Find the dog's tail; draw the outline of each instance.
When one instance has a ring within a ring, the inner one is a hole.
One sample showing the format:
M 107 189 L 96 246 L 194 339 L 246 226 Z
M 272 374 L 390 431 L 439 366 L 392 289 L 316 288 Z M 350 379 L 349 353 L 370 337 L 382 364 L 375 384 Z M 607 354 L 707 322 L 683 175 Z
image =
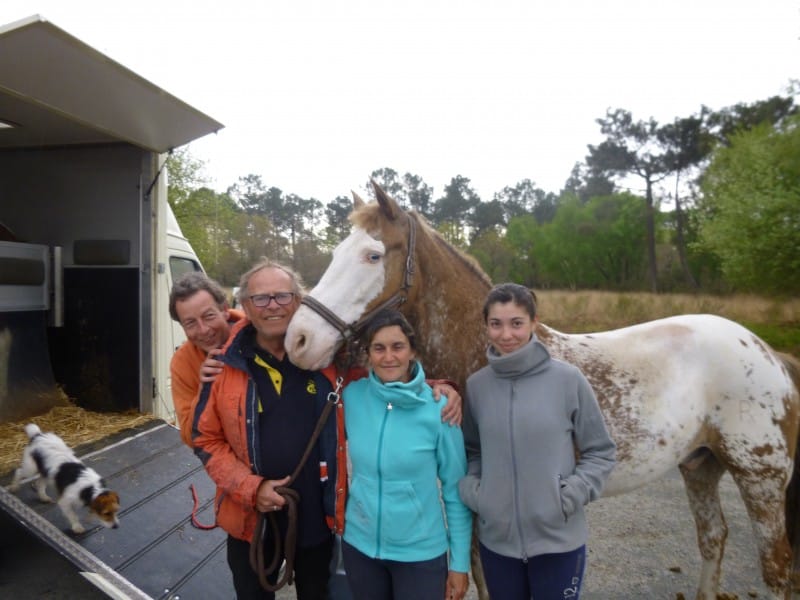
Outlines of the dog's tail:
M 42 433 L 40 428 L 34 423 L 28 423 L 24 428 L 28 438 L 32 440 L 33 438 Z

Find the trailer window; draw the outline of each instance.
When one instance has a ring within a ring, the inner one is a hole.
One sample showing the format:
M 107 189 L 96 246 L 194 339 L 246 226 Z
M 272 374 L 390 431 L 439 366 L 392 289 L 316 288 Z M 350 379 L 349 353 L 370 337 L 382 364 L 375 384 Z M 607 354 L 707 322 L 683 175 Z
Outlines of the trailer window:
M 173 281 L 175 281 L 187 272 L 203 271 L 198 262 L 191 259 L 173 256 L 170 259 L 170 269 Z
M 31 259 L 0 256 L 0 285 L 12 285 L 35 286 L 42 285 L 46 280 L 45 263 L 40 259 Z

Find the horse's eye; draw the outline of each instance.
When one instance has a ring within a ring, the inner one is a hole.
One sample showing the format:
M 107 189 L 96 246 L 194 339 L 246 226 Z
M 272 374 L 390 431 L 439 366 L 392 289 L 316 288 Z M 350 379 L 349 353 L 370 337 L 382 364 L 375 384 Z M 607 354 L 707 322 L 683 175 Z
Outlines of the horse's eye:
M 380 261 L 382 255 L 378 253 L 371 253 L 367 255 L 367 258 L 368 262 L 374 264 Z

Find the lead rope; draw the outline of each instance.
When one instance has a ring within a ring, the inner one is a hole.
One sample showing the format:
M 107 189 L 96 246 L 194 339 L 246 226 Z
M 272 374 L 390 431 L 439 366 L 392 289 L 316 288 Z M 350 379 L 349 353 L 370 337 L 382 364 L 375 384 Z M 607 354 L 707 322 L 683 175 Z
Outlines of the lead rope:
M 265 513 L 259 511 L 255 530 L 251 541 L 249 557 L 251 568 L 255 571 L 263 588 L 268 591 L 275 592 L 287 584 L 292 585 L 297 539 L 297 506 L 300 500 L 299 494 L 289 487 L 295 480 L 307 461 L 331 411 L 340 400 L 344 379 L 340 374 L 336 380 L 334 391 L 330 392 L 304 453 L 299 463 L 285 486 L 276 487 L 275 491 L 284 497 L 288 511 L 288 522 L 284 555 L 286 563 L 284 575 L 273 585 L 268 581 L 268 577 L 273 574 L 278 566 L 282 550 L 282 546 L 275 512 L 266 513 L 274 539 L 272 560 L 265 569 L 264 563 L 264 547 L 263 540 L 266 524 Z
M 197 517 L 197 513 L 199 509 L 199 498 L 193 483 L 189 485 L 193 500 L 193 508 L 191 514 L 191 523 L 195 528 L 203 530 L 211 530 L 217 527 L 216 522 L 212 524 L 204 524 L 199 521 Z

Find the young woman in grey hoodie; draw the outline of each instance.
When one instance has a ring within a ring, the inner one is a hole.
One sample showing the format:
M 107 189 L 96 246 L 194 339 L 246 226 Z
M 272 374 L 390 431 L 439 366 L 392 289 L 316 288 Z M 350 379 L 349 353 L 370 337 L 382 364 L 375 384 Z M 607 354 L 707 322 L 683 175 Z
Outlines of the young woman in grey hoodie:
M 508 283 L 493 287 L 482 310 L 490 343 L 487 353 L 488 365 L 467 378 L 466 411 L 463 429 L 468 459 L 468 473 L 459 483 L 460 498 L 477 514 L 481 559 L 489 593 L 494 599 L 575 600 L 579 597 L 585 567 L 587 527 L 583 506 L 598 497 L 615 463 L 615 445 L 609 435 L 592 388 L 576 366 L 551 358 L 545 346 L 535 338 L 536 306 L 532 291 L 520 285 Z

